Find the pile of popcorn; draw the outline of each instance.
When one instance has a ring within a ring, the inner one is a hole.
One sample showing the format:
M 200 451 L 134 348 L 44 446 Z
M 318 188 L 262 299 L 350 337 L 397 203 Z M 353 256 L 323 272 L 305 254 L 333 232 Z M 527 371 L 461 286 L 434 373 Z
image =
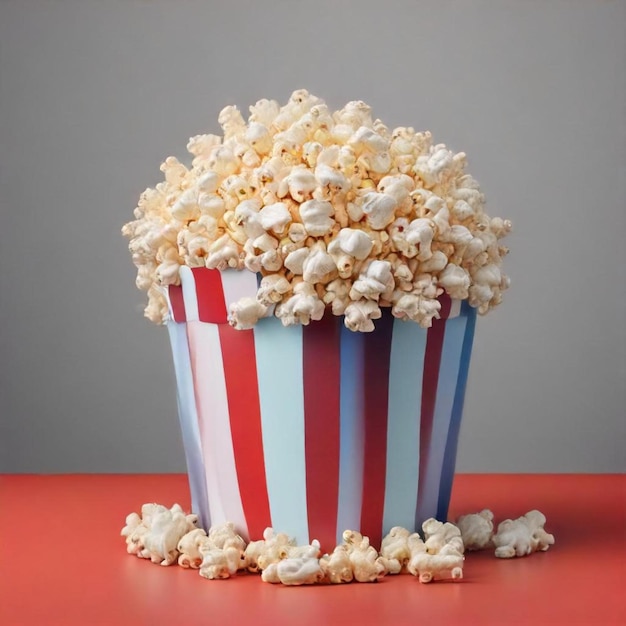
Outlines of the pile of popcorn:
M 462 578 L 466 550 L 478 550 L 495 547 L 495 556 L 501 558 L 524 556 L 540 550 L 545 552 L 554 542 L 554 537 L 543 529 L 547 519 L 541 512 L 534 510 L 515 520 L 503 520 L 494 535 L 493 514 L 489 509 L 461 516 L 455 524 L 429 519 L 422 524 L 423 537 L 401 527 L 394 527 L 382 540 L 380 553 L 369 543 L 369 538 L 356 531 L 343 531 L 343 542 L 330 553 L 322 555 L 319 542 L 314 539 L 310 545 L 298 546 L 286 533 L 277 533 L 271 528 L 266 529 L 262 539 L 248 544 L 237 534 L 234 524 L 227 523 L 211 527 L 208 533 L 197 527 L 197 516 L 185 514 L 178 504 L 170 508 L 157 504 L 143 504 L 141 512 L 128 515 L 121 533 L 126 539 L 127 552 L 165 566 L 177 563 L 182 567 L 199 570 L 200 575 L 208 579 L 230 578 L 241 571 L 260 573 L 264 582 L 297 585 L 323 583 L 376 582 L 388 574 L 410 573 L 423 583 L 439 580 L 458 580 Z
M 328 308 L 335 315 L 344 315 L 345 325 L 353 331 L 372 331 L 383 307 L 390 307 L 393 315 L 429 327 L 441 308 L 437 298 L 444 292 L 454 299 L 466 300 L 483 315 L 499 303 L 510 279 L 499 269 L 507 249 L 498 243 L 510 230 L 511 222 L 484 213 L 484 198 L 475 179 L 465 172 L 466 156 L 434 143 L 430 132 L 416 132 L 411 127 L 387 128 L 362 101 L 349 102 L 343 109 L 332 113 L 323 101 L 304 90 L 294 91 L 285 107 L 264 98 L 251 107 L 247 123 L 235 106 L 225 107 L 218 116 L 224 137 L 210 134 L 191 137 L 187 147 L 193 158 L 189 167 L 170 156 L 161 167 L 166 179 L 142 194 L 133 220 L 122 228 L 138 270 L 136 285 L 149 293 L 145 316 L 160 324 L 168 317 L 163 287 L 179 284 L 179 266 L 248 270 L 263 275 L 256 298 L 243 298 L 231 306 L 229 322 L 238 329 L 251 328 L 259 318 L 274 314 L 284 325 L 303 324 L 320 319 Z

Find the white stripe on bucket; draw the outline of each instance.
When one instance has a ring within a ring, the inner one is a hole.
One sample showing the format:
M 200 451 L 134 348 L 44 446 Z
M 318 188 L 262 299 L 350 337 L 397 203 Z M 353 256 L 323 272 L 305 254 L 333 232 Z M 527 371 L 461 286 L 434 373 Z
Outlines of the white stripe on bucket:
M 459 317 L 461 311 L 461 307 L 462 301 L 457 299 L 451 299 L 451 305 L 449 314 L 447 319 L 451 319 Z
M 420 424 L 422 393 L 422 381 L 427 334 L 427 330 L 412 322 L 394 321 L 390 362 L 385 495 L 383 526 L 383 535 L 387 534 L 395 525 L 411 529 L 415 522 L 419 474 L 420 446 Z
M 306 484 L 304 401 L 302 326 L 283 327 L 276 317 L 259 320 L 254 330 L 256 358 L 266 476 L 272 526 L 276 529 L 296 538 L 300 544 L 309 542 L 308 529 Z
M 462 348 L 467 320 L 466 315 L 446 321 L 445 331 L 440 365 L 431 438 L 423 483 L 423 492 L 420 496 L 420 509 L 417 516 L 421 519 L 425 519 L 436 516 L 439 497 L 439 489 L 443 465 L 443 461 L 449 429 L 457 382 Z
M 194 365 L 194 377 L 201 436 L 204 453 L 211 518 L 213 523 L 233 522 L 240 533 L 247 536 L 247 526 L 240 495 L 230 425 L 228 404 L 218 325 L 200 322 L 187 323 L 191 346 L 195 354 Z
M 198 304 L 195 280 L 191 268 L 182 265 L 179 272 L 180 277 L 185 308 L 185 317 L 187 322 L 199 320 Z
M 169 293 L 169 288 L 167 287 L 161 287 L 160 290 L 162 294 L 166 300 L 167 303 L 169 320 L 178 321 L 174 319 L 174 314 Z
M 255 298 L 257 293 L 257 274 L 246 270 L 227 269 L 221 272 L 221 278 L 225 304 L 227 314 L 229 313 L 231 304 L 244 297 L 248 297 Z

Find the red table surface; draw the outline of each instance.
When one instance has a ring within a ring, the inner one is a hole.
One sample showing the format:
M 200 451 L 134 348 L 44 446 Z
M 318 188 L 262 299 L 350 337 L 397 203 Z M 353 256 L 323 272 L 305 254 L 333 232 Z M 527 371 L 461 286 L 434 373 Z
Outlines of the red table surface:
M 127 514 L 149 501 L 190 506 L 185 475 L 68 475 L 62 476 L 0 475 L 0 625 L 5 626 L 23 624 L 274 624 L 315 625 L 338 624 L 626 624 L 626 477 L 618 475 L 457 475 L 449 517 L 491 507 L 498 521 L 538 507 L 547 517 L 546 529 L 555 535 L 556 543 L 549 551 L 511 560 L 496 559 L 491 552 L 467 554 L 463 581 L 420 584 L 412 575 L 389 576 L 379 583 L 308 587 L 286 587 L 263 583 L 258 576 L 244 574 L 228 580 L 207 581 L 195 571 L 155 565 L 127 554 L 120 532 Z

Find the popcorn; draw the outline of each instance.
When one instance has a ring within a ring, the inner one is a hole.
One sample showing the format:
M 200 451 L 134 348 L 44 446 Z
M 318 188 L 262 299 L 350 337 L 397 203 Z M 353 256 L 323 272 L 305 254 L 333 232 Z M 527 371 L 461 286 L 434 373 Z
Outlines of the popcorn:
M 348 549 L 346 545 L 340 545 L 336 547 L 331 555 L 326 554 L 320 560 L 320 565 L 325 577 L 330 583 L 335 584 L 347 583 L 352 581 L 354 577 L 352 566 L 348 553 Z
M 274 100 L 261 100 L 251 107 L 247 122 L 235 106 L 226 106 L 217 118 L 224 135 L 195 135 L 186 146 L 192 157 L 190 167 L 169 156 L 161 167 L 165 180 L 141 194 L 134 220 L 122 228 L 138 270 L 136 285 L 149 293 L 145 315 L 159 323 L 169 316 L 161 288 L 180 283 L 179 267 L 233 268 L 262 274 L 257 301 L 287 323 L 306 323 L 325 314 L 317 300 L 334 315 L 343 315 L 346 327 L 370 333 L 382 307 L 390 307 L 393 315 L 428 327 L 439 312 L 438 296 L 445 291 L 452 298 L 465 299 L 483 315 L 500 303 L 510 280 L 501 271 L 502 258 L 509 250 L 498 242 L 510 232 L 511 222 L 484 214 L 484 197 L 475 179 L 465 172 L 466 154 L 452 152 L 443 144 L 433 144 L 431 134 L 405 126 L 390 130 L 381 122 L 372 118 L 370 106 L 355 100 L 333 114 L 319 98 L 299 89 L 282 108 Z M 233 318 L 235 328 L 250 328 L 264 313 L 244 301 Z M 428 275 L 436 295 L 427 294 L 420 282 L 422 275 Z M 295 290 L 294 276 L 309 286 Z M 373 276 L 374 268 L 388 267 L 381 276 Z
M 201 549 L 203 559 L 199 571 L 199 575 L 210 580 L 228 578 L 236 574 L 239 568 L 239 564 L 241 559 L 239 551 L 234 547 L 228 547 L 223 549 L 215 548 Z
M 306 234 L 316 237 L 324 236 L 330 232 L 336 221 L 332 217 L 335 211 L 331 203 L 323 200 L 312 199 L 304 202 L 300 205 L 299 212 Z
M 143 504 L 140 517 L 137 513 L 132 513 L 126 517 L 126 524 L 120 533 L 126 538 L 128 552 L 142 558 L 150 559 L 152 562 L 167 566 L 177 562 L 179 554 L 177 547 L 180 540 L 189 532 L 196 528 L 197 520 L 197 515 L 186 515 L 180 506 L 175 503 L 170 510 L 164 506 L 156 504 Z
M 304 280 L 307 284 L 312 285 L 319 283 L 326 284 L 331 279 L 336 277 L 337 269 L 335 262 L 327 252 L 323 242 L 317 242 L 311 249 L 302 266 Z
M 298 282 L 293 289 L 293 296 L 287 300 L 282 302 L 276 307 L 275 312 L 276 317 L 280 318 L 283 325 L 288 326 L 297 324 L 308 325 L 311 320 L 318 320 L 322 318 L 325 307 L 323 302 L 319 297 L 313 286 L 307 282 Z
M 408 545 L 411 555 L 406 569 L 412 574 L 417 577 L 421 583 L 428 583 L 435 580 L 443 580 L 450 579 L 457 580 L 463 578 L 464 548 L 460 530 L 454 525 L 448 522 L 444 523 L 431 518 L 423 523 L 422 527 L 426 541 L 422 542 L 420 537 L 412 535 L 408 538 Z
M 267 231 L 271 231 L 275 234 L 282 234 L 287 226 L 292 220 L 290 213 L 285 203 L 280 202 L 272 204 L 266 206 L 260 210 L 259 215 L 260 224 L 263 229 Z
M 284 545 L 278 554 L 278 560 L 266 561 L 263 555 L 259 563 L 263 565 L 262 578 L 263 582 L 278 583 L 289 585 L 313 584 L 322 581 L 324 575 L 318 559 L 320 555 L 320 543 L 314 539 L 310 545 L 302 546 L 296 546 L 289 544 Z
M 499 558 L 510 558 L 528 555 L 536 551 L 546 551 L 555 543 L 554 536 L 543 530 L 547 519 L 539 510 L 532 510 L 516 520 L 506 519 L 498 525 L 497 531 L 493 537 L 493 543 L 496 548 L 495 556 Z
M 344 313 L 345 316 L 344 323 L 347 328 L 353 331 L 364 332 L 371 332 L 374 328 L 374 324 L 372 320 L 379 319 L 382 315 L 380 308 L 376 302 L 372 300 L 367 300 L 363 299 L 356 302 L 352 302 L 345 308 Z
M 387 572 L 384 564 L 379 558 L 378 552 L 369 543 L 369 538 L 356 531 L 347 530 L 342 534 L 352 569 L 354 578 L 358 582 L 375 582 L 383 578 Z
M 449 579 L 458 580 L 463 577 L 463 566 L 464 556 L 452 547 L 447 546 L 436 554 L 429 554 L 428 552 L 416 551 L 412 557 L 408 567 L 409 572 L 417 577 L 421 583 L 428 583 L 432 581 Z
M 426 550 L 429 554 L 439 554 L 445 545 L 453 545 L 462 555 L 464 551 L 464 547 L 459 528 L 453 524 L 448 522 L 443 523 L 433 518 L 429 518 L 423 522 L 422 527 L 425 539 L 424 543 Z
M 185 568 L 199 569 L 203 560 L 203 556 L 201 551 L 202 547 L 206 545 L 207 541 L 207 535 L 204 529 L 197 528 L 185 534 L 179 541 L 177 547 L 179 554 L 178 561 L 178 565 Z
M 199 538 L 200 545 L 198 549 L 202 557 L 199 573 L 202 577 L 213 580 L 227 578 L 234 575 L 240 570 L 246 567 L 245 551 L 246 545 L 243 539 L 237 534 L 233 523 L 230 522 L 211 527 L 206 538 Z
M 410 531 L 401 527 L 393 527 L 387 535 L 382 540 L 380 554 L 387 560 L 386 564 L 391 574 L 399 573 L 407 567 L 411 557 L 411 547 L 417 539 L 421 544 L 421 539 L 419 535 L 410 533 Z
M 483 549 L 491 545 L 493 534 L 493 521 L 494 515 L 489 509 L 485 509 L 478 513 L 462 515 L 458 518 L 455 524 L 460 530 L 465 548 L 469 551 Z
M 272 563 L 267 569 L 263 570 L 261 577 L 264 582 L 276 583 L 280 583 L 293 586 L 318 583 L 323 580 L 324 574 L 320 566 L 318 559 L 314 557 L 299 557 L 293 558 L 289 557 L 276 563 Z
M 349 294 L 351 299 L 356 301 L 362 298 L 378 301 L 381 296 L 389 295 L 393 291 L 394 281 L 391 271 L 391 265 L 389 261 L 380 261 L 376 260 L 370 262 L 367 266 L 361 273 L 355 282 Z
M 272 563 L 276 563 L 281 560 L 288 557 L 289 553 L 289 548 L 295 545 L 294 540 L 284 533 L 275 533 L 272 528 L 266 528 L 263 534 L 263 543 L 258 546 L 258 552 L 255 556 L 255 560 L 257 565 L 260 570 L 266 570 Z M 245 556 L 250 559 L 251 555 L 246 548 Z

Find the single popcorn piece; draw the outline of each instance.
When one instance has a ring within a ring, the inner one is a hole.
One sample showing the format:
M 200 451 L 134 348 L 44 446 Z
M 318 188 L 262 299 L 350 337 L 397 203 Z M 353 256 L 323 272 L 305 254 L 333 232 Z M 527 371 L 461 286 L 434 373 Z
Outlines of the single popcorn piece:
M 427 583 L 438 580 L 459 580 L 463 578 L 463 570 L 464 556 L 452 546 L 446 545 L 436 554 L 431 554 L 426 551 L 421 552 L 417 551 L 413 554 L 408 566 L 409 572 L 418 578 L 421 583 Z
M 228 319 L 230 324 L 235 328 L 239 330 L 252 328 L 260 318 L 265 317 L 268 312 L 268 307 L 263 304 L 256 299 L 248 297 L 245 297 L 231 304 L 229 311 L 229 315 Z
M 186 145 L 192 161 L 187 164 L 169 156 L 161 167 L 165 180 L 141 193 L 134 220 L 122 227 L 137 270 L 136 286 L 149 294 L 144 314 L 155 323 L 165 323 L 169 314 L 164 288 L 180 284 L 179 266 L 250 271 L 262 275 L 256 299 L 267 311 L 240 301 L 230 320 L 236 329 L 250 329 L 262 316 L 274 314 L 287 324 L 307 324 L 325 314 L 344 315 L 344 324 L 353 331 L 371 332 L 383 306 L 391 309 L 392 315 L 429 327 L 441 308 L 437 299 L 444 292 L 454 299 L 466 300 L 483 315 L 500 303 L 510 281 L 500 267 L 508 249 L 499 242 L 512 230 L 510 221 L 484 213 L 485 199 L 476 180 L 465 172 L 467 157 L 433 141 L 431 133 L 407 127 L 389 128 L 373 117 L 370 107 L 361 101 L 350 102 L 334 113 L 321 100 L 302 89 L 294 92 L 284 106 L 266 98 L 251 106 L 247 121 L 236 106 L 226 106 L 217 117 L 224 135 L 202 134 L 192 137 Z M 419 275 L 429 275 L 437 294 L 429 295 L 417 284 Z M 324 309 L 301 296 L 311 297 L 314 291 Z M 296 295 L 295 277 L 307 284 Z M 374 269 L 388 265 L 391 269 L 375 276 Z M 364 304 L 364 300 L 375 300 L 377 305 Z
M 423 522 L 422 529 L 424 533 L 426 550 L 430 554 L 438 554 L 447 545 L 453 545 L 462 555 L 464 551 L 464 546 L 459 528 L 450 522 L 441 522 L 433 518 L 429 518 Z
M 516 520 L 507 519 L 500 523 L 493 537 L 493 544 L 496 548 L 495 556 L 499 558 L 509 558 L 525 556 L 537 551 L 547 551 L 555 542 L 554 536 L 543 529 L 547 519 L 539 510 L 532 510 Z
M 345 316 L 344 322 L 346 327 L 352 331 L 367 332 L 372 332 L 374 328 L 373 320 L 378 319 L 383 315 L 380 308 L 376 302 L 372 300 L 361 300 L 351 303 L 346 307 L 344 312 Z
M 304 556 L 302 557 L 289 557 L 271 565 L 262 572 L 262 580 L 265 582 L 278 583 L 293 586 L 314 584 L 323 581 L 324 575 L 317 558 Z
M 324 236 L 330 232 L 335 223 L 333 216 L 335 212 L 333 206 L 330 202 L 322 200 L 313 199 L 302 203 L 299 208 L 299 212 L 302 222 L 307 234 L 316 237 Z
M 251 550 L 246 549 L 244 555 L 248 562 L 248 569 L 250 569 L 253 555 L 258 569 L 263 570 L 267 569 L 271 563 L 275 563 L 288 557 L 290 548 L 295 546 L 295 541 L 284 533 L 275 533 L 272 528 L 266 528 L 263 534 L 263 542 Z
M 246 545 L 242 537 L 238 535 L 232 522 L 228 522 L 210 528 L 207 538 L 198 538 L 199 545 L 198 550 L 202 558 L 198 573 L 203 577 L 211 580 L 228 578 L 235 575 L 238 571 L 246 568 L 247 562 L 245 555 Z
M 250 542 L 243 554 L 246 568 L 253 573 L 261 570 L 261 577 L 264 582 L 294 585 L 313 584 L 322 580 L 324 575 L 319 563 L 320 549 L 320 542 L 314 539 L 310 545 L 296 546 L 293 540 L 283 533 L 275 533 L 272 528 L 267 528 L 264 532 L 264 540 Z
M 310 545 L 298 546 L 288 546 L 287 551 L 287 558 L 293 559 L 297 558 L 316 559 L 320 558 L 320 544 L 318 540 L 313 540 Z
M 353 572 L 354 579 L 358 582 L 375 582 L 383 578 L 387 572 L 384 563 L 379 557 L 378 552 L 369 544 L 369 538 L 356 531 L 350 530 L 343 531 L 344 542 Z
M 207 540 L 207 544 L 211 548 L 223 549 L 227 547 L 235 547 L 243 553 L 246 547 L 245 540 L 236 532 L 234 523 L 230 522 L 227 522 L 222 524 L 213 526 L 209 529 Z
M 130 554 L 137 555 L 144 549 L 143 540 L 143 535 L 147 534 L 148 528 L 142 522 L 141 517 L 136 513 L 130 513 L 126 519 L 126 524 L 121 531 L 121 535 L 125 537 L 127 548 L 127 552 Z
M 389 297 L 393 291 L 394 283 L 391 264 L 389 261 L 382 261 L 374 260 L 369 263 L 359 276 L 358 280 L 354 283 L 350 293 L 350 298 L 356 301 L 362 298 L 378 301 L 382 297 Z
M 333 584 L 339 584 L 351 582 L 354 577 L 352 566 L 346 545 L 338 545 L 330 555 L 326 554 L 320 560 L 320 566 L 327 581 Z
M 258 573 L 260 570 L 258 563 L 258 558 L 262 555 L 265 548 L 265 539 L 252 541 L 246 546 L 244 553 L 244 559 L 245 569 L 249 572 L 254 573 Z
M 491 546 L 494 526 L 493 521 L 494 515 L 489 509 L 485 509 L 477 513 L 461 515 L 456 521 L 455 524 L 460 530 L 464 545 L 466 550 L 471 551 L 484 549 Z
M 382 539 L 380 552 L 381 556 L 388 560 L 386 564 L 390 574 L 398 573 L 406 568 L 411 558 L 411 545 L 417 538 L 421 543 L 421 539 L 416 533 L 412 533 L 407 529 L 400 527 L 393 527 L 387 535 Z M 397 566 L 392 565 L 395 560 Z
M 293 289 L 293 295 L 288 299 L 280 303 L 276 308 L 276 316 L 281 319 L 283 325 L 288 326 L 296 324 L 308 325 L 313 320 L 318 320 L 322 318 L 325 307 L 323 302 L 319 297 L 313 286 L 307 282 L 298 282 Z
M 210 580 L 230 578 L 238 571 L 241 560 L 240 553 L 235 547 L 229 547 L 224 549 L 207 547 L 200 550 L 203 557 L 199 570 L 199 575 Z
M 207 545 L 208 539 L 206 531 L 200 528 L 197 528 L 185 534 L 179 541 L 177 547 L 179 554 L 178 561 L 178 565 L 184 568 L 200 569 L 203 559 L 201 549 Z

